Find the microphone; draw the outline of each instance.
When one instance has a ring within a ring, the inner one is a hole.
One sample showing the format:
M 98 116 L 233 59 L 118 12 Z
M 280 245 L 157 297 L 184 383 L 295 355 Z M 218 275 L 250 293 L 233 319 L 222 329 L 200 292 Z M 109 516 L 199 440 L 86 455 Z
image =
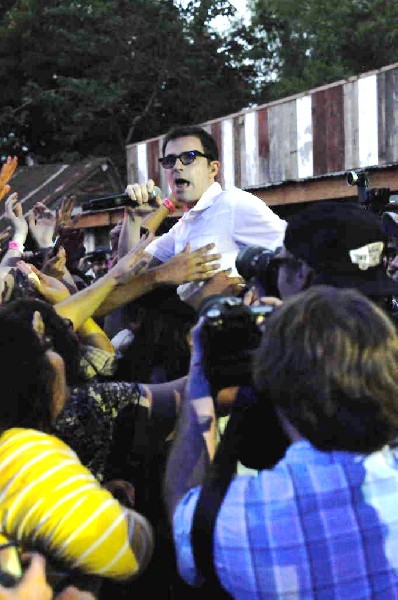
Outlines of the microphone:
M 129 195 L 123 192 L 113 194 L 94 198 L 82 203 L 81 208 L 83 212 L 101 210 L 105 210 L 122 206 L 128 206 L 135 208 L 143 205 L 138 202 L 131 199 Z M 155 200 L 157 195 L 160 195 L 161 191 L 159 187 L 155 187 L 153 191 L 148 198 L 148 205 L 156 206 Z

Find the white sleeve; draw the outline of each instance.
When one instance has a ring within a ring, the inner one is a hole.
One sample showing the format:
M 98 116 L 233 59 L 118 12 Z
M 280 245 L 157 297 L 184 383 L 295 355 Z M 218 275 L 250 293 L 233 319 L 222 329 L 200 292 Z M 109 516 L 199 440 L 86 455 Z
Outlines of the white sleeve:
M 283 245 L 285 230 L 287 225 L 286 221 L 282 219 L 275 213 L 261 200 L 252 194 L 244 192 L 240 196 L 235 205 L 233 230 L 234 240 L 239 246 L 258 245 L 273 250 Z

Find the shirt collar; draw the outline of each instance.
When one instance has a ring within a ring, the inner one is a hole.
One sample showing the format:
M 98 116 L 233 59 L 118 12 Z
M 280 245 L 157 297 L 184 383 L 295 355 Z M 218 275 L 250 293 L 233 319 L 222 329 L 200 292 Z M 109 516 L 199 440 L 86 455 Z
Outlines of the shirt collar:
M 215 199 L 222 191 L 221 185 L 217 182 L 215 182 L 209 186 L 209 187 L 204 193 L 199 200 L 186 214 L 197 212 L 201 211 L 207 208 L 213 204 Z
M 291 463 L 298 463 L 327 464 L 347 462 L 353 463 L 360 462 L 366 459 L 367 455 L 360 453 L 344 451 L 323 451 L 316 449 L 307 439 L 303 439 L 291 444 L 287 450 L 285 457 L 286 462 Z

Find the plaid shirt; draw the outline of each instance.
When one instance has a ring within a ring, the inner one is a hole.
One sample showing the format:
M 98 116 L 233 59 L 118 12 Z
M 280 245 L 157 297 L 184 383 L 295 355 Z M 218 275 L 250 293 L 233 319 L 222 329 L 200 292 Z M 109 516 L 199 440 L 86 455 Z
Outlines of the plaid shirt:
M 387 600 L 398 599 L 398 453 L 387 448 L 369 455 L 344 452 L 319 452 L 305 439 L 291 445 L 284 458 L 272 470 L 262 471 L 255 475 L 239 475 L 232 481 L 217 518 L 214 545 L 216 571 L 223 586 L 234 598 L 251 599 L 296 599 L 341 600 L 370 599 Z M 174 516 L 174 536 L 180 575 L 190 584 L 198 584 L 200 580 L 195 569 L 190 542 L 190 530 L 199 490 L 195 488 L 189 491 L 179 503 Z
M 89 345 L 82 345 L 82 356 L 80 362 L 80 374 L 85 380 L 89 380 L 98 375 L 106 377 L 111 377 L 115 371 L 117 363 L 117 358 L 115 353 L 111 353 L 97 347 Z

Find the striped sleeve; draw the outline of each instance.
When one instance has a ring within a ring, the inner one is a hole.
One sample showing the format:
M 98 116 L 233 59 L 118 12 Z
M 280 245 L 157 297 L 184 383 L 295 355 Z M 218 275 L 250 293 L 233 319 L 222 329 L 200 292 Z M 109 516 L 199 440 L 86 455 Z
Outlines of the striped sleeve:
M 28 429 L 10 429 L 0 437 L 0 533 L 28 548 L 36 548 L 61 561 L 69 568 L 78 568 L 89 574 L 96 574 L 118 580 L 123 580 L 135 574 L 140 566 L 129 542 L 129 529 L 131 517 L 109 492 L 102 488 L 88 470 L 82 466 L 75 453 L 65 444 L 54 436 Z

